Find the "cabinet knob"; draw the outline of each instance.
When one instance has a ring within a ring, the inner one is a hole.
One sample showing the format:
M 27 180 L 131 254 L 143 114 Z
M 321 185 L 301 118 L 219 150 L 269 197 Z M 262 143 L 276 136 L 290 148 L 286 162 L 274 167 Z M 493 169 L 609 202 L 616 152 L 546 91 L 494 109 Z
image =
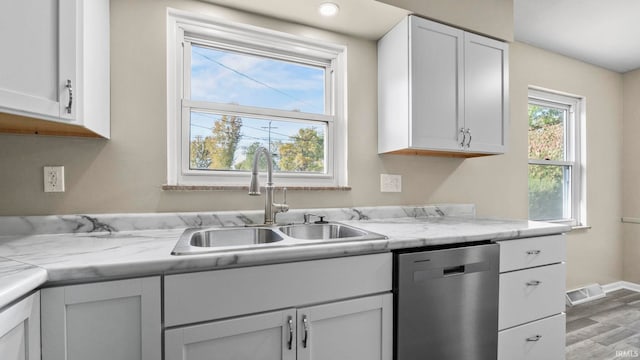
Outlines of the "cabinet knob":
M 68 79 L 66 84 L 65 87 L 67 88 L 69 95 L 68 105 L 67 105 L 65 109 L 68 115 L 72 113 L 73 95 L 73 91 L 72 84 L 71 80 Z
M 287 345 L 288 346 L 288 350 L 292 350 L 293 336 L 294 332 L 293 327 L 293 321 L 292 317 L 289 317 L 288 319 L 289 337 Z
M 304 332 L 302 341 L 303 347 L 303 348 L 307 348 L 307 347 L 309 340 L 309 325 L 307 316 L 305 315 L 302 320 Z
M 462 137 L 462 139 L 460 143 L 460 147 L 463 148 L 464 148 L 466 140 L 466 133 L 464 128 L 460 128 L 459 132 Z
M 465 132 L 465 134 L 468 134 L 468 140 L 466 144 L 466 145 L 467 150 L 470 146 L 472 139 L 472 137 L 471 132 L 469 128 L 467 128 Z
M 525 253 L 528 255 L 537 255 L 541 253 L 541 250 L 529 250 Z
M 541 284 L 542 282 L 538 280 L 532 280 L 528 282 L 525 284 L 528 286 L 537 286 Z
M 535 342 L 539 341 L 542 337 L 542 335 L 538 335 L 540 334 L 533 336 L 526 339 L 526 341 L 531 342 Z

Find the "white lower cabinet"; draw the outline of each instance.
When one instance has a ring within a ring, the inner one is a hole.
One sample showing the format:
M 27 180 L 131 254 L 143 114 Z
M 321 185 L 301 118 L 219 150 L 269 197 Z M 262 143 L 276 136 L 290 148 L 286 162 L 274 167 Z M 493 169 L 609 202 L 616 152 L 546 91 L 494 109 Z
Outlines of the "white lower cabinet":
M 40 293 L 36 292 L 22 300 L 0 311 L 0 358 L 3 360 L 40 360 Z
M 216 359 L 241 359 L 272 360 L 281 359 L 292 360 L 296 359 L 295 348 L 295 308 L 263 314 L 248 316 L 227 320 L 218 321 L 200 325 L 188 326 L 165 331 L 165 360 L 178 359 L 184 360 L 211 359 L 214 353 Z
M 392 360 L 392 294 L 383 294 L 307 307 L 294 308 L 218 321 L 200 325 L 186 326 L 165 331 L 165 360 L 245 359 L 260 360 L 321 360 L 346 359 Z
M 560 360 L 564 359 L 565 349 L 565 314 L 560 314 L 549 318 L 544 319 L 499 332 L 498 347 L 499 345 L 498 360 Z
M 500 274 L 499 311 L 500 315 L 499 322 L 499 329 L 503 329 L 539 319 L 550 315 L 562 313 L 565 309 L 565 300 L 564 296 L 566 276 L 565 263 Z
M 566 240 L 564 235 L 549 236 L 500 241 L 499 315 L 498 360 L 562 360 L 565 356 L 565 281 Z
M 393 305 L 391 292 L 392 284 L 392 253 L 379 254 L 325 259 L 191 273 L 167 275 L 164 279 L 165 360 L 198 360 L 202 359 L 239 360 L 249 359 L 314 360 L 361 359 L 374 360 L 392 360 Z
M 157 360 L 162 358 L 161 333 L 161 301 L 159 277 L 133 279 L 47 288 L 42 290 L 42 360 L 67 360 L 80 359 L 103 360 Z
M 353 300 L 337 302 L 298 309 L 298 329 L 297 333 L 298 343 L 298 360 L 364 359 L 375 360 L 392 360 L 392 339 L 393 303 L 391 294 L 385 294 Z

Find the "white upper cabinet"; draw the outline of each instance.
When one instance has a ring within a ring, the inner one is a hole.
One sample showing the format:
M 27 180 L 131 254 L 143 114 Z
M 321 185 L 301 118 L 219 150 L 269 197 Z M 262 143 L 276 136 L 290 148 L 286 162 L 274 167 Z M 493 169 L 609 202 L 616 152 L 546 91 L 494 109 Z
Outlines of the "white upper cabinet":
M 503 153 L 506 145 L 506 129 L 508 109 L 508 56 L 507 44 L 414 16 L 409 16 L 391 30 L 378 43 L 379 140 L 378 153 L 444 154 L 462 157 Z
M 39 127 L 32 124 L 41 124 L 44 133 L 70 134 L 69 125 L 74 126 L 79 134 L 109 138 L 110 132 L 110 107 L 109 42 L 109 0 L 104 0 L 3 0 L 0 4 L 0 45 L 9 52 L 0 58 L 0 112 L 18 115 L 22 117 L 1 117 L 0 132 L 28 132 Z M 41 119 L 47 122 L 34 122 L 33 119 Z

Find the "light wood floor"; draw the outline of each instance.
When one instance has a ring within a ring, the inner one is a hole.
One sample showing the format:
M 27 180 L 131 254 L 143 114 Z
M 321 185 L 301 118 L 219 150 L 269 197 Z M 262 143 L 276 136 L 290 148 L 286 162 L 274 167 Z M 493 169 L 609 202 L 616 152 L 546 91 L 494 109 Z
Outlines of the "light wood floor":
M 640 293 L 624 289 L 608 293 L 606 297 L 586 303 L 567 308 L 566 314 L 567 318 L 566 329 L 566 360 L 579 360 L 640 359 Z

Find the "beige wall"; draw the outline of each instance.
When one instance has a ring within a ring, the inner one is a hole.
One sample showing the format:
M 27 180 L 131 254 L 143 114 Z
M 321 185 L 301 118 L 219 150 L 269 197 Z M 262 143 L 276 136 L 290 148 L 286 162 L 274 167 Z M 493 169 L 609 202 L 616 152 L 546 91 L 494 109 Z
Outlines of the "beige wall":
M 586 97 L 587 161 L 586 165 L 587 187 L 587 213 L 589 230 L 575 231 L 568 236 L 567 287 L 572 288 L 594 282 L 605 284 L 622 279 L 622 258 L 623 244 L 620 223 L 622 195 L 621 191 L 622 127 L 622 75 L 518 43 L 512 47 L 512 72 L 511 85 L 512 107 L 526 110 L 525 98 L 526 84 L 540 86 Z
M 368 205 L 427 203 L 431 195 L 462 161 L 457 159 L 406 157 L 377 157 L 376 79 L 376 42 L 342 35 L 231 10 L 196 1 L 178 0 L 111 0 L 111 92 L 112 140 L 102 140 L 9 135 L 0 135 L 0 165 L 5 169 L 0 177 L 0 215 L 30 215 L 45 214 L 224 210 L 262 208 L 264 199 L 250 196 L 240 191 L 210 192 L 161 191 L 161 186 L 166 183 L 166 59 L 165 20 L 167 6 L 235 20 L 348 45 L 348 121 L 350 133 L 348 153 L 349 183 L 354 190 L 346 192 L 324 191 L 309 192 L 291 191 L 288 198 L 292 208 Z M 65 165 L 67 193 L 42 193 L 42 169 L 43 165 Z M 379 193 L 379 176 L 381 172 L 404 174 L 402 193 Z
M 513 7 L 513 0 L 458 0 L 454 1 L 448 0 L 377 0 L 392 5 L 393 5 L 427 17 L 473 31 L 511 42 L 514 38 Z
M 584 96 L 587 100 L 588 182 L 588 205 L 590 229 L 573 233 L 569 237 L 568 286 L 572 287 L 592 282 L 606 283 L 622 279 L 621 200 L 621 178 L 622 75 L 519 43 L 511 44 L 511 118 L 508 153 L 504 155 L 463 160 L 448 158 L 389 155 L 380 157 L 376 153 L 376 49 L 375 42 L 268 19 L 189 0 L 111 0 L 112 140 L 6 135 L 0 135 L 0 215 L 188 211 L 244 209 L 261 209 L 264 200 L 235 191 L 203 192 L 162 191 L 160 186 L 166 182 L 166 146 L 165 19 L 167 6 L 200 12 L 348 45 L 349 181 L 354 190 L 346 192 L 320 191 L 292 191 L 288 201 L 293 208 L 324 207 L 451 202 L 476 203 L 479 215 L 518 218 L 527 218 L 527 85 L 535 85 Z M 67 193 L 42 193 L 42 165 L 65 165 Z M 379 192 L 379 173 L 403 174 L 403 192 L 398 194 Z
M 640 153 L 640 141 L 637 140 L 640 133 L 640 70 L 637 70 L 624 74 L 624 114 L 623 155 L 622 160 L 624 165 L 623 172 L 623 216 L 636 219 L 640 218 L 640 191 L 638 191 L 640 182 L 640 165 L 637 160 Z M 624 279 L 631 282 L 640 283 L 640 224 L 630 223 L 622 224 L 624 240 Z
M 622 87 L 622 75 L 524 45 L 516 44 L 513 48 L 511 90 L 513 108 L 520 108 L 523 113 L 526 109 L 525 98 L 526 84 L 534 85 L 579 95 L 586 97 L 587 161 L 586 165 L 587 187 L 587 213 L 589 230 L 575 231 L 568 236 L 567 288 L 581 286 L 591 282 L 608 283 L 622 279 L 622 238 L 619 220 L 621 213 L 621 189 Z

